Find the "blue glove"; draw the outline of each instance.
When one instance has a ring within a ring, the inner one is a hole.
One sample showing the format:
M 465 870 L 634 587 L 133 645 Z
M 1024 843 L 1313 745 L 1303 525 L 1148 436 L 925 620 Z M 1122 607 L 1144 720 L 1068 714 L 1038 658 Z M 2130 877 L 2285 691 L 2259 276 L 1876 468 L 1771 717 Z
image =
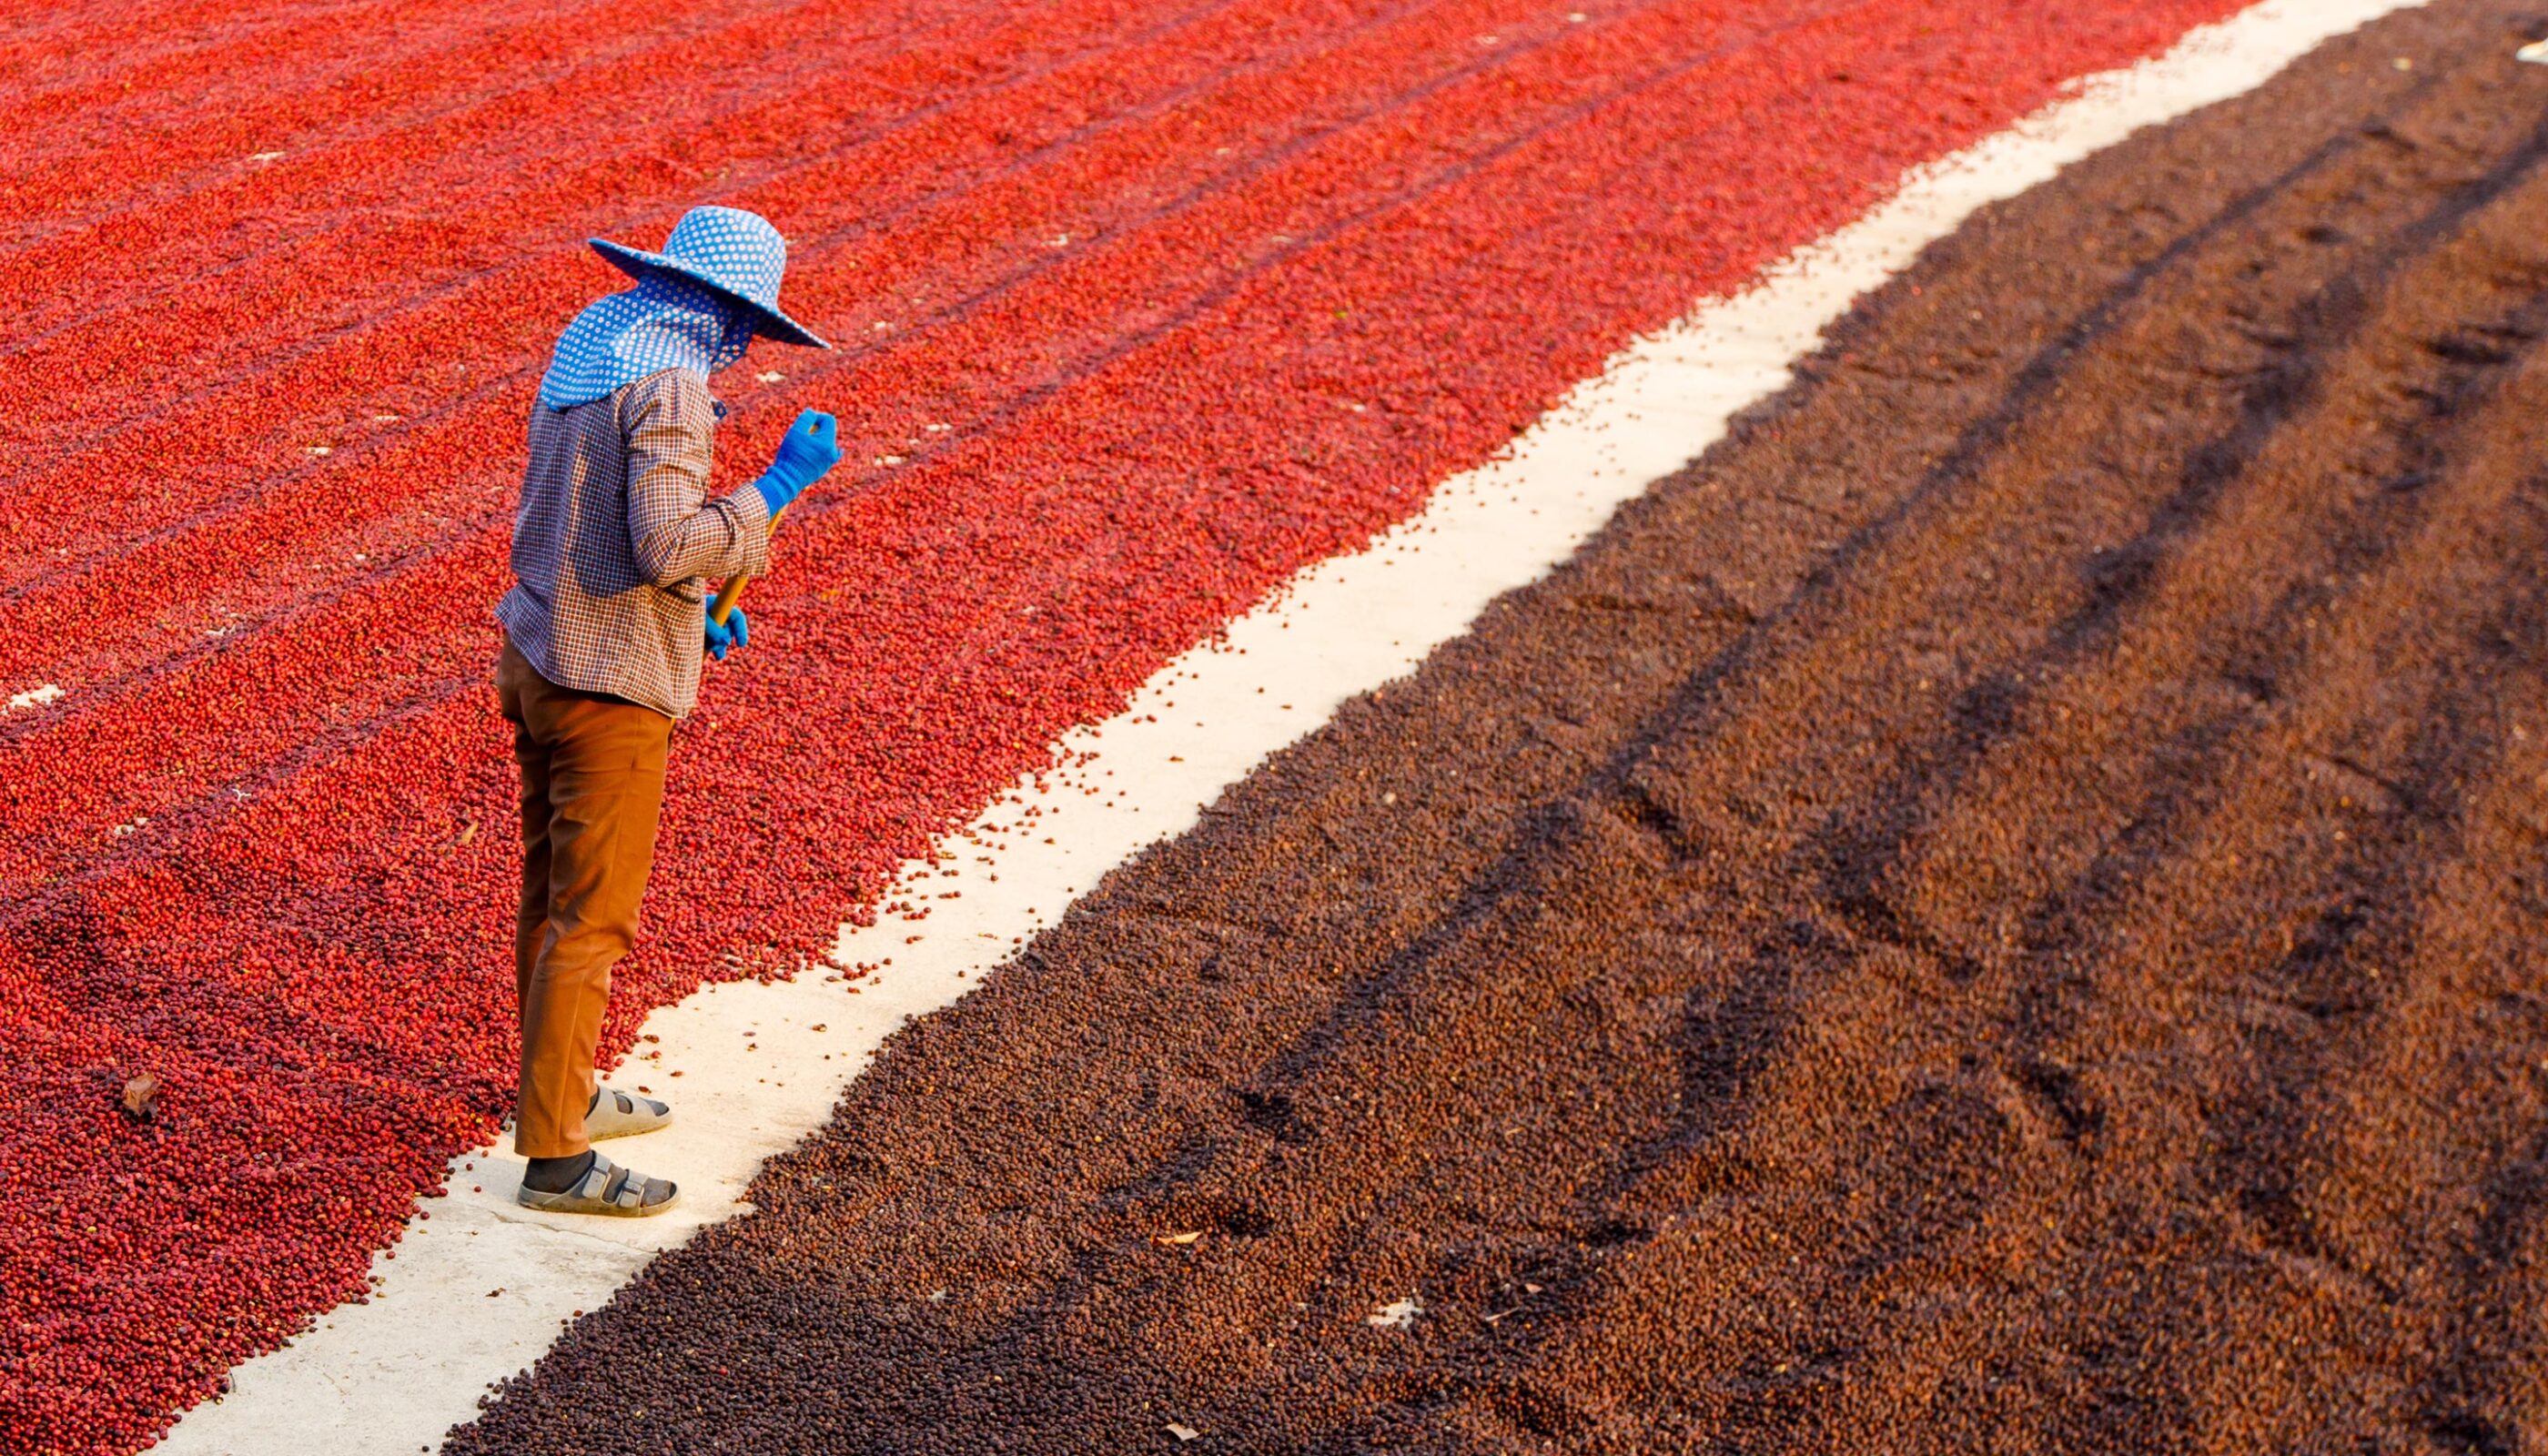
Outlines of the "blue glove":
M 711 618 L 704 619 L 704 642 L 706 654 L 722 662 L 731 648 L 748 646 L 748 621 L 744 610 L 738 603 L 730 609 L 726 623 L 721 625 Z M 707 606 L 713 607 L 713 599 L 711 595 Z
M 842 457 L 836 438 L 837 424 L 834 416 L 811 409 L 802 412 L 787 432 L 769 471 L 754 483 L 774 516 L 810 485 L 831 470 Z

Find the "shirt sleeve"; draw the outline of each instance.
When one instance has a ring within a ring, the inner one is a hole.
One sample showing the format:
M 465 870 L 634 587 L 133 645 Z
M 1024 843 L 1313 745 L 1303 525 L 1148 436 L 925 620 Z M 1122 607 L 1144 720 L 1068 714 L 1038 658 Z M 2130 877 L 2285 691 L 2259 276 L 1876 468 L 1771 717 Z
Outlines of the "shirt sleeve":
M 696 578 L 764 574 L 770 566 L 770 513 L 763 496 L 749 486 L 713 500 L 706 497 L 716 416 L 705 381 L 691 370 L 667 370 L 639 382 L 626 396 L 627 526 L 635 562 L 643 577 L 663 589 Z

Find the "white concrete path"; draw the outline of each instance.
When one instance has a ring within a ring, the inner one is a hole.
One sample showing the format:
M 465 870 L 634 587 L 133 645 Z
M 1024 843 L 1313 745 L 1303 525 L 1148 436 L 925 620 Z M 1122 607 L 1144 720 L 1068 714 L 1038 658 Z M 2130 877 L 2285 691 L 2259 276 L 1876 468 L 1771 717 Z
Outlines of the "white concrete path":
M 1317 565 L 1230 628 L 1226 643 L 1192 652 L 1164 669 L 1116 719 L 1072 735 L 1065 747 L 1100 756 L 1038 793 L 1027 783 L 943 847 L 940 865 L 907 865 L 905 880 L 932 896 L 930 919 L 842 932 L 836 959 L 891 965 L 854 985 L 810 973 L 789 984 L 715 985 L 654 1015 L 620 1085 L 644 1085 L 680 1104 L 678 1127 L 607 1150 L 684 1187 L 684 1208 L 653 1221 L 559 1221 L 514 1208 L 519 1160 L 485 1148 L 454 1161 L 450 1189 L 375 1266 L 375 1298 L 333 1311 L 286 1346 L 235 1370 L 233 1394 L 187 1413 L 159 1450 L 236 1456 L 354 1456 L 431 1451 L 491 1384 L 533 1363 L 574 1316 L 596 1309 L 657 1252 L 750 1207 L 739 1200 L 763 1159 L 816 1130 L 884 1036 L 905 1020 L 953 1002 L 1104 872 L 1154 840 L 1192 826 L 1201 807 L 1272 753 L 1320 725 L 1342 701 L 1405 674 L 1502 593 L 1539 578 L 1602 525 L 1616 507 L 1717 441 L 1734 413 L 1778 390 L 1830 320 L 1986 204 L 2015 195 L 2137 130 L 2252 89 L 2312 47 L 2413 0 L 2272 0 L 2190 35 L 2163 58 L 2085 81 L 2070 98 L 1957 155 L 1910 174 L 1893 200 L 1776 266 L 1742 297 L 1704 302 L 1689 317 L 1627 349 L 1517 441 L 1510 457 L 1444 483 L 1425 511 L 1366 552 Z M 1026 802 L 1046 807 L 1030 834 L 1016 829 Z

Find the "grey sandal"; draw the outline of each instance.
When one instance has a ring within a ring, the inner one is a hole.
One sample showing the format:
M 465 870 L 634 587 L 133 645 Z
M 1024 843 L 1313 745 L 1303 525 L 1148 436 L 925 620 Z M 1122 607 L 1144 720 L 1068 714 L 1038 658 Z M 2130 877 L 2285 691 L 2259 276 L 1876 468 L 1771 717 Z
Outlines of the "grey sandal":
M 524 1207 L 549 1212 L 631 1218 L 651 1217 L 668 1211 L 680 1201 L 677 1183 L 654 1179 L 620 1166 L 595 1151 L 592 1167 L 568 1190 L 548 1194 L 524 1186 L 517 1192 L 517 1202 Z
M 673 1111 L 669 1104 L 604 1086 L 597 1089 L 595 1100 L 586 1115 L 586 1133 L 591 1140 L 642 1135 L 670 1126 L 673 1121 Z

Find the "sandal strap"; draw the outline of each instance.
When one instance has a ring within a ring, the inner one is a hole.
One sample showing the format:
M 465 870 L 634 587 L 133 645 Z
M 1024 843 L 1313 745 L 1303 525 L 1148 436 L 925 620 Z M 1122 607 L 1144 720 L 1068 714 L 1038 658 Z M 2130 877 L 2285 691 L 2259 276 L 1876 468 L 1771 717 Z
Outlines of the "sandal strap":
M 648 1097 L 635 1095 L 620 1089 L 604 1086 L 599 1089 L 600 1093 L 614 1100 L 616 1111 L 623 1115 L 636 1115 L 642 1109 L 645 1116 L 662 1117 L 670 1111 L 669 1103 Z M 601 1111 L 601 1104 L 596 1100 L 592 1111 Z
M 603 1200 L 613 1174 L 623 1172 L 618 1166 L 602 1155 L 595 1153 L 594 1160 L 574 1188 L 573 1196 L 581 1199 Z
M 624 1166 L 611 1164 L 609 1177 L 602 1188 L 592 1196 L 625 1210 L 644 1206 L 646 1191 L 652 1180 Z M 600 1171 L 605 1161 L 596 1153 L 595 1173 Z

